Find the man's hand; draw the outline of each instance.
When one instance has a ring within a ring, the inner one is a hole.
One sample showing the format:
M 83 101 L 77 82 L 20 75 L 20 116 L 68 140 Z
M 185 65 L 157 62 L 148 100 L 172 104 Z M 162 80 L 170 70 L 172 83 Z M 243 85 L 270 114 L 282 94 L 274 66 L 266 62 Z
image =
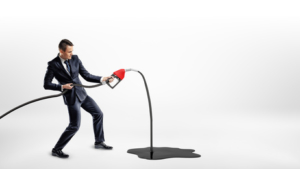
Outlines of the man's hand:
M 113 76 L 108 76 L 108 77 L 104 77 L 103 76 L 102 81 L 105 81 L 109 78 L 112 78 L 110 79 L 109 79 L 109 83 L 113 82 L 114 78 Z
M 63 89 L 72 89 L 73 87 L 74 86 L 69 86 L 73 83 L 70 83 L 63 85 Z

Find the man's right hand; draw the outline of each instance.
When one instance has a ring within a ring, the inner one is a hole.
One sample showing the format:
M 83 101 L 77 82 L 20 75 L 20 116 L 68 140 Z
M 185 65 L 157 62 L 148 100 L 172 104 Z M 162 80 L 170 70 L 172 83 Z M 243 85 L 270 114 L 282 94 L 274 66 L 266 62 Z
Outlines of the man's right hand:
M 63 84 L 63 89 L 72 89 L 74 87 L 70 85 L 73 83 L 69 83 L 64 85 Z
M 110 79 L 109 82 L 109 83 L 113 82 L 114 78 L 113 76 L 109 76 L 107 77 L 103 77 L 102 82 L 104 81 L 108 81 L 106 80 Z

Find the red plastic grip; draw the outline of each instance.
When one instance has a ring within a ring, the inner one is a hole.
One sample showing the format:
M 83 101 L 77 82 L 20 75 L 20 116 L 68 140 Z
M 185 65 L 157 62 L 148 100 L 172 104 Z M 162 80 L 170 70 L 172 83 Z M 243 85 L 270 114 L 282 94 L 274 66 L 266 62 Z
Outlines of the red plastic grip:
M 122 80 L 125 76 L 125 69 L 120 69 L 116 71 L 112 74 L 114 74 Z

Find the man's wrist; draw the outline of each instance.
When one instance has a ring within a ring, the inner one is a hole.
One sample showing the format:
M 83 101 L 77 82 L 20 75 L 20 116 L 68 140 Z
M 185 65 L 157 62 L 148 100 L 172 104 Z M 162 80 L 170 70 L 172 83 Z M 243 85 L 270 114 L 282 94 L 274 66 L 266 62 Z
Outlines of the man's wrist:
M 102 81 L 103 77 L 100 78 L 100 82 L 103 86 L 104 85 L 107 83 L 104 81 Z

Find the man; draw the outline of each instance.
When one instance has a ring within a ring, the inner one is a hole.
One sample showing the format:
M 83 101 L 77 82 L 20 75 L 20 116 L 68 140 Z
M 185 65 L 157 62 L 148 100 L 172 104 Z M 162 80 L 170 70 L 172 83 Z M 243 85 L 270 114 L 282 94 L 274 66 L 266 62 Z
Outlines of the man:
M 59 52 L 57 56 L 52 60 L 48 62 L 48 67 L 44 79 L 44 88 L 50 90 L 58 90 L 56 91 L 70 90 L 63 95 L 64 102 L 68 109 L 69 113 L 69 119 L 70 121 L 68 126 L 63 133 L 52 150 L 52 155 L 62 158 L 67 158 L 70 156 L 62 152 L 62 150 L 75 134 L 79 130 L 81 118 L 80 107 L 92 115 L 93 119 L 93 125 L 95 140 L 95 148 L 112 149 L 112 147 L 105 144 L 103 126 L 103 114 L 95 101 L 88 95 L 83 87 L 75 86 L 71 86 L 72 83 L 78 84 L 82 84 L 78 76 L 80 74 L 86 81 L 105 84 L 105 83 L 109 78 L 109 83 L 115 79 L 111 76 L 105 77 L 97 76 L 90 74 L 84 67 L 81 61 L 78 56 L 72 54 L 73 50 L 73 43 L 66 39 L 63 39 L 59 44 Z M 52 83 L 53 78 L 56 78 L 59 84 Z

